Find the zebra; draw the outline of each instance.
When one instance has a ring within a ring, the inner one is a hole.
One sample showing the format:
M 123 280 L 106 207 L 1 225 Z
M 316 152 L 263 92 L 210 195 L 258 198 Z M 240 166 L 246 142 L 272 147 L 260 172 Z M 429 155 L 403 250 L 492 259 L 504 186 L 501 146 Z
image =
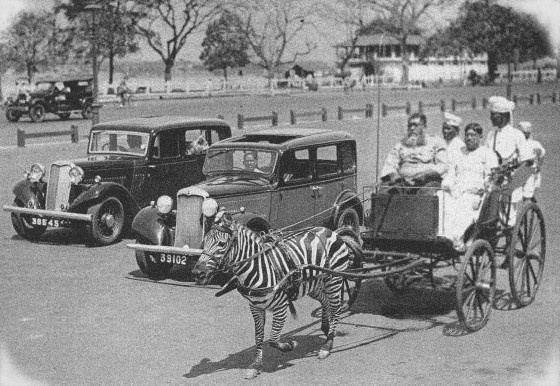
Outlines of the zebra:
M 263 364 L 263 356 L 265 311 L 270 310 L 273 314 L 273 319 L 269 345 L 283 352 L 291 351 L 297 346 L 297 341 L 279 342 L 280 334 L 286 320 L 288 308 L 296 316 L 292 301 L 308 295 L 321 303 L 321 329 L 327 339 L 318 352 L 318 359 L 325 359 L 331 352 L 337 324 L 341 310 L 342 277 L 310 269 L 301 269 L 306 263 L 336 271 L 344 271 L 351 265 L 351 261 L 358 250 L 350 241 L 327 228 L 321 227 L 296 232 L 287 237 L 268 243 L 266 237 L 233 220 L 229 214 L 218 213 L 216 221 L 205 235 L 202 254 L 193 271 L 199 284 L 207 284 L 213 275 L 219 271 L 231 272 L 237 280 L 237 290 L 250 302 L 250 310 L 254 319 L 256 350 L 254 360 L 245 378 L 254 378 L 261 372 Z

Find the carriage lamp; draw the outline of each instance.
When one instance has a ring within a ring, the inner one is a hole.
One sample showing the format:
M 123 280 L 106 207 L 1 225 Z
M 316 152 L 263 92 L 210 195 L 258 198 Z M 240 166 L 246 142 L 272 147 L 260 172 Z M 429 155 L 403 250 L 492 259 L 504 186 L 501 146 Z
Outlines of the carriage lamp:
M 36 163 L 31 166 L 30 170 L 26 173 L 27 175 L 27 179 L 31 182 L 36 182 L 40 181 L 45 174 L 45 168 L 40 164 Z
M 97 175 L 94 177 L 94 181 L 96 184 L 100 184 L 102 179 L 101 176 Z
M 164 195 L 158 198 L 156 203 L 157 209 L 160 214 L 168 214 L 172 209 L 173 204 L 173 200 L 170 196 Z
M 74 165 L 70 168 L 69 173 L 69 175 L 71 183 L 75 185 L 80 183 L 82 181 L 84 174 L 84 172 L 82 168 L 78 166 Z
M 217 213 L 218 209 L 218 204 L 216 200 L 211 198 L 207 198 L 203 201 L 202 206 L 202 212 L 205 217 L 211 217 L 215 215 Z

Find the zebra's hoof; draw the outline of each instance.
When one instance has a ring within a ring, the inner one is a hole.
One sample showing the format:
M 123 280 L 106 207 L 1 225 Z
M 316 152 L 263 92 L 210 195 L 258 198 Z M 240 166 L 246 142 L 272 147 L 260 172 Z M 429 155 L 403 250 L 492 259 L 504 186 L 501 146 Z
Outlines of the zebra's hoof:
M 257 377 L 260 373 L 261 372 L 257 369 L 253 369 L 248 369 L 245 374 L 244 379 L 253 379 Z
M 330 351 L 328 350 L 320 349 L 318 355 L 318 359 L 325 359 L 330 355 Z

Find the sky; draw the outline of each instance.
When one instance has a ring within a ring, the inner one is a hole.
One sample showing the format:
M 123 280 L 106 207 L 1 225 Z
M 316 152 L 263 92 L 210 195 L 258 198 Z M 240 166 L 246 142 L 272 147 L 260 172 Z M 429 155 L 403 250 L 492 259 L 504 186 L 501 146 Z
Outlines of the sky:
M 499 0 L 499 4 L 511 6 L 519 10 L 535 15 L 547 29 L 550 33 L 553 45 L 558 50 L 560 46 L 560 0 Z M 52 0 L 0 0 L 0 31 L 4 30 L 10 23 L 18 12 L 22 10 L 32 10 L 47 9 L 52 6 Z M 328 39 L 335 39 L 340 41 L 345 38 L 341 35 L 338 40 L 332 32 L 332 26 L 331 24 L 323 34 L 317 34 L 318 38 L 316 42 L 319 47 L 306 59 L 313 60 L 334 61 L 334 53 L 331 47 L 332 43 Z M 198 57 L 200 52 L 200 46 L 203 36 L 203 31 L 196 36 L 192 36 L 190 43 L 186 45 L 184 51 L 179 55 L 184 59 L 194 61 L 198 61 Z M 142 53 L 136 56 L 139 58 L 146 58 L 150 60 L 156 60 L 160 58 L 148 47 L 143 45 Z

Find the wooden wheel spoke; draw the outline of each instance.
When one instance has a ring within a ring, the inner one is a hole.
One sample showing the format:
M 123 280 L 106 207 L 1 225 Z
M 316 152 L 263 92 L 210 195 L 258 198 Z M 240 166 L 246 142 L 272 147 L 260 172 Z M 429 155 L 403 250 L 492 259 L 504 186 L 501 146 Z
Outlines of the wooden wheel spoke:
M 521 259 L 518 265 L 518 267 L 513 267 L 509 269 L 515 269 L 516 275 L 515 289 L 520 288 L 519 285 L 519 281 L 520 279 L 524 279 L 523 277 L 523 273 L 524 267 L 526 263 L 526 259 Z
M 483 307 L 484 302 L 481 301 L 481 295 L 478 291 L 476 295 L 478 310 L 479 308 L 481 318 L 484 318 L 484 314 L 485 314 Z

